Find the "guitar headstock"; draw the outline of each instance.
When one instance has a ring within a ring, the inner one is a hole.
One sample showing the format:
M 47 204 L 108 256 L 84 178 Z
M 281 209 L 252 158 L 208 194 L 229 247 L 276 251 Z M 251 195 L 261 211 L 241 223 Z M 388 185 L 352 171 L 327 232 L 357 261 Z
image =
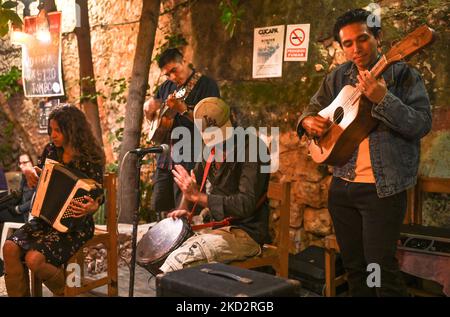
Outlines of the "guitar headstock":
M 388 64 L 398 61 L 414 53 L 429 44 L 433 42 L 435 38 L 435 34 L 434 30 L 430 28 L 426 25 L 423 25 L 418 28 L 409 34 L 401 41 L 394 45 L 385 56 Z

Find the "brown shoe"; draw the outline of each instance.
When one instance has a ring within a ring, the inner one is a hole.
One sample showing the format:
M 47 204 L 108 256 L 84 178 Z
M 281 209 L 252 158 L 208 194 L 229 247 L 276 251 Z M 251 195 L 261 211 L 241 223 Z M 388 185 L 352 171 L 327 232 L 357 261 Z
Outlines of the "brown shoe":
M 20 275 L 16 276 L 10 276 L 9 274 L 5 273 L 5 283 L 7 291 L 9 297 L 30 297 L 30 288 L 28 271 L 24 270 Z
M 42 283 L 56 296 L 64 296 L 65 283 L 65 279 L 64 270 L 62 269 L 58 269 L 58 271 L 51 277 Z

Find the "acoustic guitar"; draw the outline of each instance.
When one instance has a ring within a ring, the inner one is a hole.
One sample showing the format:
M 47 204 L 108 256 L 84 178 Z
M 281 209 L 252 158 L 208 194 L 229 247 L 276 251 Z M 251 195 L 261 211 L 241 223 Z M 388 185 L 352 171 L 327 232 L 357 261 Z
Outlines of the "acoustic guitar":
M 351 156 L 359 145 L 380 122 L 371 116 L 371 104 L 368 99 L 360 97 L 363 95 L 359 88 L 349 85 L 345 85 L 338 95 L 330 105 L 322 110 L 318 113 L 321 117 L 329 119 L 331 123 L 327 130 L 321 137 L 311 139 L 309 143 L 309 151 L 314 161 L 318 163 L 323 163 L 336 166 L 342 165 L 349 160 Z M 423 25 L 412 32 L 401 41 L 392 47 L 389 52 L 382 56 L 370 72 L 375 78 L 379 78 L 384 71 L 393 63 L 398 61 L 416 52 L 434 40 L 434 30 L 425 25 Z
M 160 144 L 164 142 L 166 138 L 168 133 L 171 131 L 177 111 L 169 108 L 165 101 L 156 112 L 154 115 L 154 119 L 150 121 L 149 125 L 148 134 L 148 140 L 157 143 L 155 144 Z M 184 100 L 186 93 L 186 88 L 184 87 L 174 93 L 175 100 Z

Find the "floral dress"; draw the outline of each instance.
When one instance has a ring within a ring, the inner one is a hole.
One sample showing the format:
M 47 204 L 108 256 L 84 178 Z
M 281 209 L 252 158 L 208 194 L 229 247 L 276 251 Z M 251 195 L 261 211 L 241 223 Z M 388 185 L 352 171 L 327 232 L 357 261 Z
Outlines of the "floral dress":
M 34 250 L 38 251 L 44 255 L 47 262 L 55 266 L 60 266 L 65 263 L 89 240 L 93 237 L 94 231 L 94 221 L 91 213 L 85 217 L 85 222 L 74 231 L 63 233 L 56 230 L 46 222 L 39 218 L 34 218 L 12 234 L 8 239 L 17 244 L 22 250 L 23 257 L 29 250 Z M 101 185 L 103 182 L 103 166 L 89 162 L 77 160 L 73 160 L 69 163 L 64 165 L 72 169 L 76 169 L 93 179 Z M 39 167 L 43 168 L 46 158 L 62 162 L 62 149 L 56 147 L 52 144 L 48 144 L 44 150 L 43 154 L 39 161 Z

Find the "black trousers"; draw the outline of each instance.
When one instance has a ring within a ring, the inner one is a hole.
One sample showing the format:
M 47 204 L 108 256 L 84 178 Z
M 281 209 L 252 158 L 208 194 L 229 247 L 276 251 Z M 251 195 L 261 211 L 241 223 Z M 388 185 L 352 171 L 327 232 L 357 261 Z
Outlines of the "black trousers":
M 151 205 L 152 209 L 156 211 L 159 221 L 164 215 L 161 213 L 170 211 L 177 207 L 178 207 L 182 196 L 182 192 L 173 180 L 173 176 L 171 171 L 166 169 L 157 168 L 153 177 L 153 183 L 152 200 Z
M 349 291 L 351 296 L 407 296 L 406 287 L 401 274 L 396 256 L 396 247 L 400 234 L 400 227 L 403 221 L 407 205 L 406 191 L 384 198 L 378 198 L 376 191 L 375 184 L 355 183 L 334 177 L 329 190 L 329 209 L 335 228 L 337 241 L 340 247 L 344 266 L 348 274 Z M 367 277 L 372 271 L 367 272 L 367 266 L 371 263 L 379 264 L 381 273 L 380 279 L 381 283 L 380 287 L 367 287 Z

